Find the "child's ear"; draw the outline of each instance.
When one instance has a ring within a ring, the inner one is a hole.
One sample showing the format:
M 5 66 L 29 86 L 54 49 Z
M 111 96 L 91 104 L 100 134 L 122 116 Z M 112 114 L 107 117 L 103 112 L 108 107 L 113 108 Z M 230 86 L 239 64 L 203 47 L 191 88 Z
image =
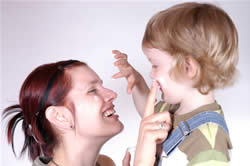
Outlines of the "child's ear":
M 45 115 L 49 122 L 55 126 L 56 128 L 66 130 L 68 129 L 72 129 L 74 126 L 74 120 L 72 112 L 67 108 L 64 106 L 50 106 L 46 109 L 45 114 Z
M 185 72 L 188 77 L 188 78 L 193 79 L 196 77 L 198 70 L 198 65 L 197 63 L 192 57 L 188 56 L 185 60 Z

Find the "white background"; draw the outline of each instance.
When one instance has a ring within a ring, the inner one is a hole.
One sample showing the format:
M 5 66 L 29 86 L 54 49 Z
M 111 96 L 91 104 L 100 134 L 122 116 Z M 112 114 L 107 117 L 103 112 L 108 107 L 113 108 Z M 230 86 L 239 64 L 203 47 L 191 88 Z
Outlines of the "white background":
M 127 147 L 136 145 L 137 134 L 140 118 L 136 112 L 132 101 L 132 97 L 126 94 L 126 82 L 124 79 L 116 80 L 112 80 L 111 76 L 118 71 L 113 65 L 114 59 L 111 53 L 111 49 L 119 49 L 127 53 L 129 57 L 129 61 L 144 77 L 149 85 L 150 84 L 149 73 L 151 67 L 149 63 L 143 55 L 141 48 L 141 42 L 146 24 L 152 15 L 159 11 L 167 8 L 172 5 L 181 2 L 171 1 L 130 1 L 131 2 L 111 1 L 107 2 L 101 1 L 97 2 L 75 1 L 40 1 L 36 0 L 32 1 L 17 0 L 15 1 L 1 1 L 1 42 L 1 66 L 0 70 L 1 74 L 1 80 L 0 84 L 1 96 L 0 108 L 2 111 L 4 107 L 17 103 L 19 90 L 26 76 L 37 66 L 45 63 L 68 59 L 78 59 L 87 62 L 100 76 L 104 81 L 104 86 L 111 88 L 118 93 L 118 97 L 115 103 L 115 108 L 125 126 L 123 132 L 112 139 L 103 147 L 101 153 L 111 156 L 117 165 L 120 166 Z M 250 138 L 249 130 L 250 124 L 249 108 L 250 96 L 250 76 L 249 72 L 250 52 L 249 37 L 250 21 L 250 2 L 246 1 L 215 1 L 214 3 L 222 7 L 232 18 L 238 30 L 239 36 L 239 45 L 240 57 L 238 68 L 240 73 L 237 82 L 232 88 L 221 90 L 217 92 L 217 100 L 223 107 L 228 125 L 234 149 L 233 150 L 232 165 L 248 165 L 250 144 L 249 142 Z M 0 141 L 1 145 L 0 166 L 12 165 L 26 166 L 31 164 L 25 156 L 19 160 L 15 158 L 7 142 L 4 128 L 7 122 L 3 121 L 1 124 L 1 137 Z M 15 136 L 15 146 L 18 153 L 23 143 L 23 135 L 19 124 Z

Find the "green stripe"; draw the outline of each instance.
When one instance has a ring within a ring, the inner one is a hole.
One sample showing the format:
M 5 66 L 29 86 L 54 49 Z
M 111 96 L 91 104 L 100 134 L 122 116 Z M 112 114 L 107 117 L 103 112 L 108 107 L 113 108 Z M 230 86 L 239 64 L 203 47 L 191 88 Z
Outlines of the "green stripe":
M 167 105 L 167 103 L 164 103 L 161 107 L 161 108 L 159 112 L 163 112 Z
M 229 166 L 229 163 L 228 162 L 224 162 L 212 160 L 209 161 L 200 163 L 193 165 L 194 166 Z
M 202 152 L 197 155 L 189 162 L 188 166 L 189 166 L 202 163 L 202 162 L 206 162 L 210 160 L 224 162 L 228 162 L 226 155 L 224 153 L 214 150 L 207 150 L 209 151 Z

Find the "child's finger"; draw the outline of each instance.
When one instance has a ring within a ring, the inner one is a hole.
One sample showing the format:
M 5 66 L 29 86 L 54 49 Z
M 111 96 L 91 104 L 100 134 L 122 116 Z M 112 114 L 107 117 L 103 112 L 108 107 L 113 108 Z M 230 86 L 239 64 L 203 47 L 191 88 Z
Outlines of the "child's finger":
M 123 59 L 127 60 L 127 55 L 123 53 L 119 53 L 121 54 L 116 54 L 114 57 L 117 59 Z
M 155 81 L 153 81 L 152 86 L 149 93 L 149 97 L 148 95 L 146 106 L 144 111 L 143 118 L 147 117 L 148 116 L 153 114 L 154 112 L 154 108 L 156 96 L 157 95 L 158 83 Z
M 112 50 L 112 53 L 115 54 L 120 54 L 122 53 L 118 50 Z
M 122 65 L 127 66 L 128 64 L 127 60 L 123 59 L 119 59 L 121 60 L 118 60 L 115 62 L 114 63 L 115 66 Z
M 117 73 L 112 76 L 113 79 L 121 78 L 125 76 L 120 72 Z
M 128 74 L 127 80 L 128 84 L 127 89 L 128 94 L 130 94 L 131 93 L 136 81 L 135 75 L 134 77 L 133 74 L 130 76 Z M 130 71 L 129 73 L 131 73 Z
M 133 82 L 128 82 L 127 91 L 127 92 L 129 95 L 132 91 L 134 84 Z

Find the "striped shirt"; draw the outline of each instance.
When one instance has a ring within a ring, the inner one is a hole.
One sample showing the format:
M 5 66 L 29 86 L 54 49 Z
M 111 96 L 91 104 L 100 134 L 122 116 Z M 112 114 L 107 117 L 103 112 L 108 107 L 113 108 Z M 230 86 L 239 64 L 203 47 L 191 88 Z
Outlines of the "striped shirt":
M 232 149 L 232 145 L 229 137 L 226 132 L 215 123 L 209 123 L 200 126 L 200 127 L 193 131 L 190 135 L 186 137 L 184 141 L 167 157 L 164 152 L 161 153 L 162 165 L 167 165 L 172 166 L 177 165 L 200 166 L 225 166 L 229 165 L 230 157 L 230 150 Z M 181 121 L 184 121 L 189 119 L 195 115 L 201 112 L 210 111 L 214 111 L 221 114 L 224 118 L 224 116 L 220 106 L 216 102 L 214 103 L 202 106 L 196 109 L 191 112 L 181 115 L 173 115 L 173 131 Z M 155 112 L 168 111 L 172 112 L 177 108 L 166 104 L 167 103 L 159 102 L 155 107 Z
M 52 158 L 48 157 L 37 157 L 34 161 L 32 165 L 33 166 L 48 166 L 48 165 Z M 96 165 L 96 166 L 100 166 L 97 162 Z

